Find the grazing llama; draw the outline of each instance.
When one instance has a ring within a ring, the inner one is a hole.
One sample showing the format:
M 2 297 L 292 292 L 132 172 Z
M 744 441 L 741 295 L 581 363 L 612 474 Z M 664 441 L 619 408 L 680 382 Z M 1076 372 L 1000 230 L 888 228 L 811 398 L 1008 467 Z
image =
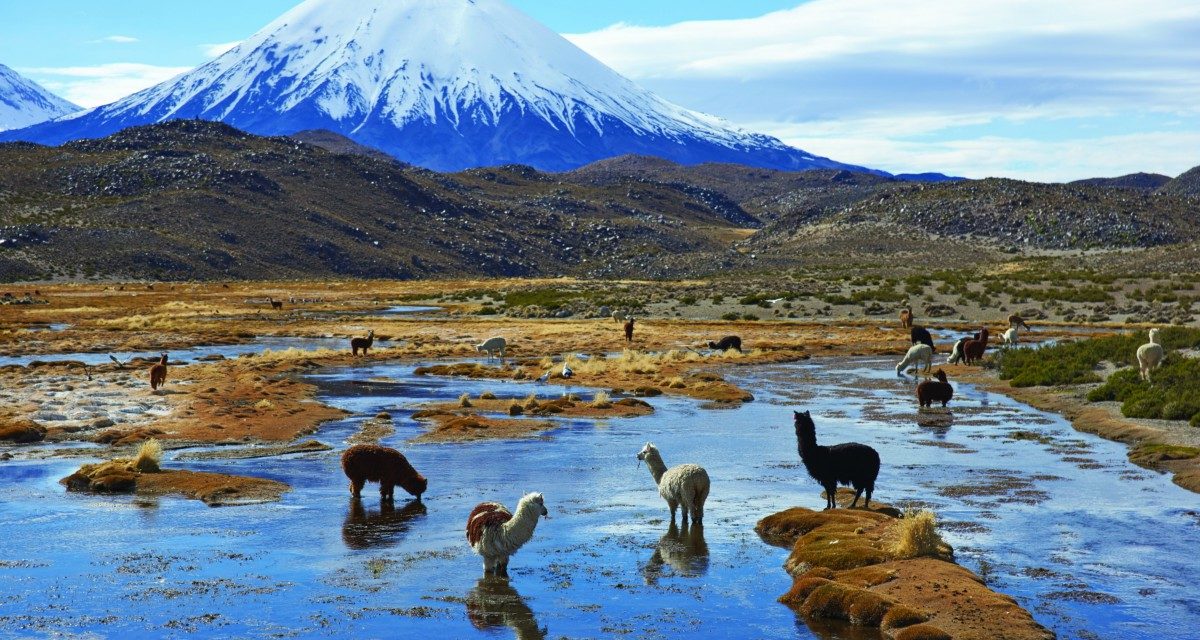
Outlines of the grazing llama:
M 507 343 L 505 338 L 501 337 L 493 337 L 475 346 L 478 352 L 487 352 L 487 357 L 490 358 L 494 357 L 494 352 L 498 352 L 501 358 L 505 357 Z
M 1149 342 L 1140 346 L 1137 350 L 1136 355 L 1139 366 L 1139 377 L 1148 382 L 1151 380 L 1151 372 L 1160 365 L 1165 356 L 1165 352 L 1160 340 L 1160 329 L 1154 328 L 1149 331 Z
M 163 352 L 158 363 L 154 364 L 150 370 L 150 382 L 152 390 L 156 390 L 165 384 L 168 366 L 168 354 Z
M 710 479 L 704 468 L 694 464 L 684 464 L 668 469 L 665 464 L 658 449 L 652 443 L 647 443 L 637 455 L 637 460 L 645 462 L 658 487 L 660 495 L 668 504 L 671 514 L 671 522 L 674 523 L 677 508 L 682 505 L 682 524 L 686 527 L 690 515 L 694 524 L 703 524 L 703 508 L 710 489 Z
M 507 575 L 508 559 L 532 538 L 539 517 L 549 517 L 541 492 L 525 494 L 518 503 L 515 515 L 502 505 L 494 502 L 481 503 L 474 508 L 469 516 L 466 528 L 466 536 L 471 547 L 483 560 L 485 574 Z
M 274 310 L 282 310 L 283 302 L 281 301 L 274 300 L 273 297 L 268 297 L 268 300 Z
M 633 338 L 634 330 L 635 320 L 631 315 L 626 321 L 624 325 L 624 330 L 625 338 L 627 342 L 632 342 Z
M 903 329 L 911 329 L 913 326 L 913 322 L 914 318 L 913 313 L 910 307 L 906 307 L 899 312 L 900 323 Z
M 403 454 L 394 449 L 378 445 L 361 444 L 350 447 L 341 455 L 341 462 L 344 473 L 350 480 L 350 490 L 353 497 L 360 497 L 362 489 L 367 481 L 380 483 L 381 502 L 394 500 L 394 486 L 398 485 L 419 500 L 428 487 L 427 479 L 415 470 Z
M 374 334 L 373 330 L 370 330 L 366 338 L 356 337 L 351 340 L 352 355 L 357 356 L 360 349 L 363 356 L 368 355 L 368 350 L 372 347 Z
M 742 351 L 742 342 L 740 337 L 735 335 L 723 337 L 720 341 L 708 341 L 708 348 L 723 352 L 732 349 L 736 349 L 740 354 Z
M 854 486 L 855 496 L 849 508 L 854 508 L 864 491 L 866 495 L 865 508 L 869 508 L 870 501 L 881 464 L 878 452 L 869 446 L 857 443 L 846 443 L 830 446 L 821 446 L 817 444 L 814 424 L 810 412 L 794 412 L 794 423 L 800 457 L 810 475 L 822 485 L 826 494 L 826 510 L 836 508 L 836 492 L 838 484 Z
M 947 381 L 946 373 L 940 368 L 935 374 L 936 381 L 924 381 L 917 385 L 916 392 L 920 407 L 931 407 L 933 402 L 940 402 L 945 408 L 953 396 L 953 388 Z
M 978 338 L 966 341 L 963 345 L 963 362 L 968 365 L 977 362 L 981 361 L 988 345 L 989 332 L 986 327 L 981 329 Z
M 932 336 L 926 328 L 919 326 L 913 326 L 910 331 L 910 343 L 919 343 L 927 345 L 932 349 L 936 351 Z
M 919 343 L 915 343 L 908 351 L 902 360 L 897 364 L 895 368 L 897 375 L 902 375 L 903 371 L 911 365 L 916 365 L 916 370 L 921 371 L 920 363 L 924 362 L 924 370 L 928 373 L 931 369 L 932 363 L 933 349 L 928 345 Z

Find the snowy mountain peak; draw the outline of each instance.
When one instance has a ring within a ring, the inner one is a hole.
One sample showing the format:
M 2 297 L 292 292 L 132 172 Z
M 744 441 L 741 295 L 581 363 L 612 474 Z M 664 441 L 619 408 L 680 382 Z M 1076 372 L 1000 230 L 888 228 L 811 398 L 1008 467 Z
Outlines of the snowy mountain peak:
M 403 161 L 443 170 L 507 163 L 523 163 L 550 170 L 570 169 L 605 157 L 633 153 L 662 156 L 683 163 L 723 161 L 786 169 L 843 166 L 789 147 L 774 138 L 748 133 L 723 121 L 676 106 L 630 82 L 549 29 L 501 0 L 306 0 L 218 58 L 190 72 L 81 117 L 28 130 L 26 139 L 55 143 L 76 137 L 98 137 L 128 126 L 179 118 L 215 119 L 259 134 L 286 134 L 309 129 L 327 129 L 388 152 Z
M 25 127 L 66 115 L 81 110 L 79 107 L 51 93 L 36 83 L 22 76 L 3 64 L 0 64 L 0 131 Z

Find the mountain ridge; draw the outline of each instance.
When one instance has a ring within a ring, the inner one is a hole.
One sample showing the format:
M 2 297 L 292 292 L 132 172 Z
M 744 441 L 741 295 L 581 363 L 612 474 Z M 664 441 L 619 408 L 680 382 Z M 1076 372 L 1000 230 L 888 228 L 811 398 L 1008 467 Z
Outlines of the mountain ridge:
M 82 110 L 80 107 L 54 94 L 35 82 L 19 74 L 7 66 L 0 64 L 0 132 L 26 127 Z

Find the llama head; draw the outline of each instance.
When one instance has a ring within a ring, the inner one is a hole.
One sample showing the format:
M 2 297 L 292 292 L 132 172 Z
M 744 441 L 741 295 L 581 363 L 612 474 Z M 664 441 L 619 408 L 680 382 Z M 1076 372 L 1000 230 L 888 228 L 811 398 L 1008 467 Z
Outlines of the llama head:
M 636 456 L 638 461 L 643 461 L 652 456 L 659 455 L 658 449 L 651 442 L 647 442 L 641 450 Z
M 374 334 L 374 332 L 373 330 L 369 330 L 368 335 L 368 339 L 373 338 Z
M 160 355 L 160 363 L 165 364 L 168 362 L 168 353 L 163 351 Z
M 1149 329 L 1149 342 L 1159 344 L 1160 329 L 1156 328 Z
M 419 473 L 412 477 L 403 477 L 400 483 L 405 490 L 419 500 L 427 489 L 428 485 L 428 479 Z
M 945 373 L 941 368 L 935 374 L 935 376 L 940 382 L 945 383 L 947 382 L 947 377 Z
M 714 341 L 708 341 L 708 347 L 711 349 L 716 349 L 718 344 Z
M 544 504 L 544 498 L 542 493 L 535 492 L 525 495 L 522 501 L 527 501 L 533 504 L 536 508 L 538 513 L 543 517 L 548 517 L 548 511 Z
M 979 333 L 980 340 L 986 340 L 989 335 L 989 330 L 984 326 Z
M 812 418 L 810 411 L 800 412 L 794 411 L 794 425 L 797 433 L 803 433 L 815 437 L 815 424 Z

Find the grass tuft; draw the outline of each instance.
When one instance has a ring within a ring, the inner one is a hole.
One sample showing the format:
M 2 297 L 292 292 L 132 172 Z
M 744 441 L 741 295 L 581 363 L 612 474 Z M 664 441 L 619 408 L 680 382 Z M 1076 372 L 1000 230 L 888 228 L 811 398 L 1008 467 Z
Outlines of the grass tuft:
M 133 467 L 140 472 L 147 473 L 156 473 L 161 471 L 160 464 L 163 451 L 161 444 L 157 439 L 151 438 L 142 444 L 133 462 Z

